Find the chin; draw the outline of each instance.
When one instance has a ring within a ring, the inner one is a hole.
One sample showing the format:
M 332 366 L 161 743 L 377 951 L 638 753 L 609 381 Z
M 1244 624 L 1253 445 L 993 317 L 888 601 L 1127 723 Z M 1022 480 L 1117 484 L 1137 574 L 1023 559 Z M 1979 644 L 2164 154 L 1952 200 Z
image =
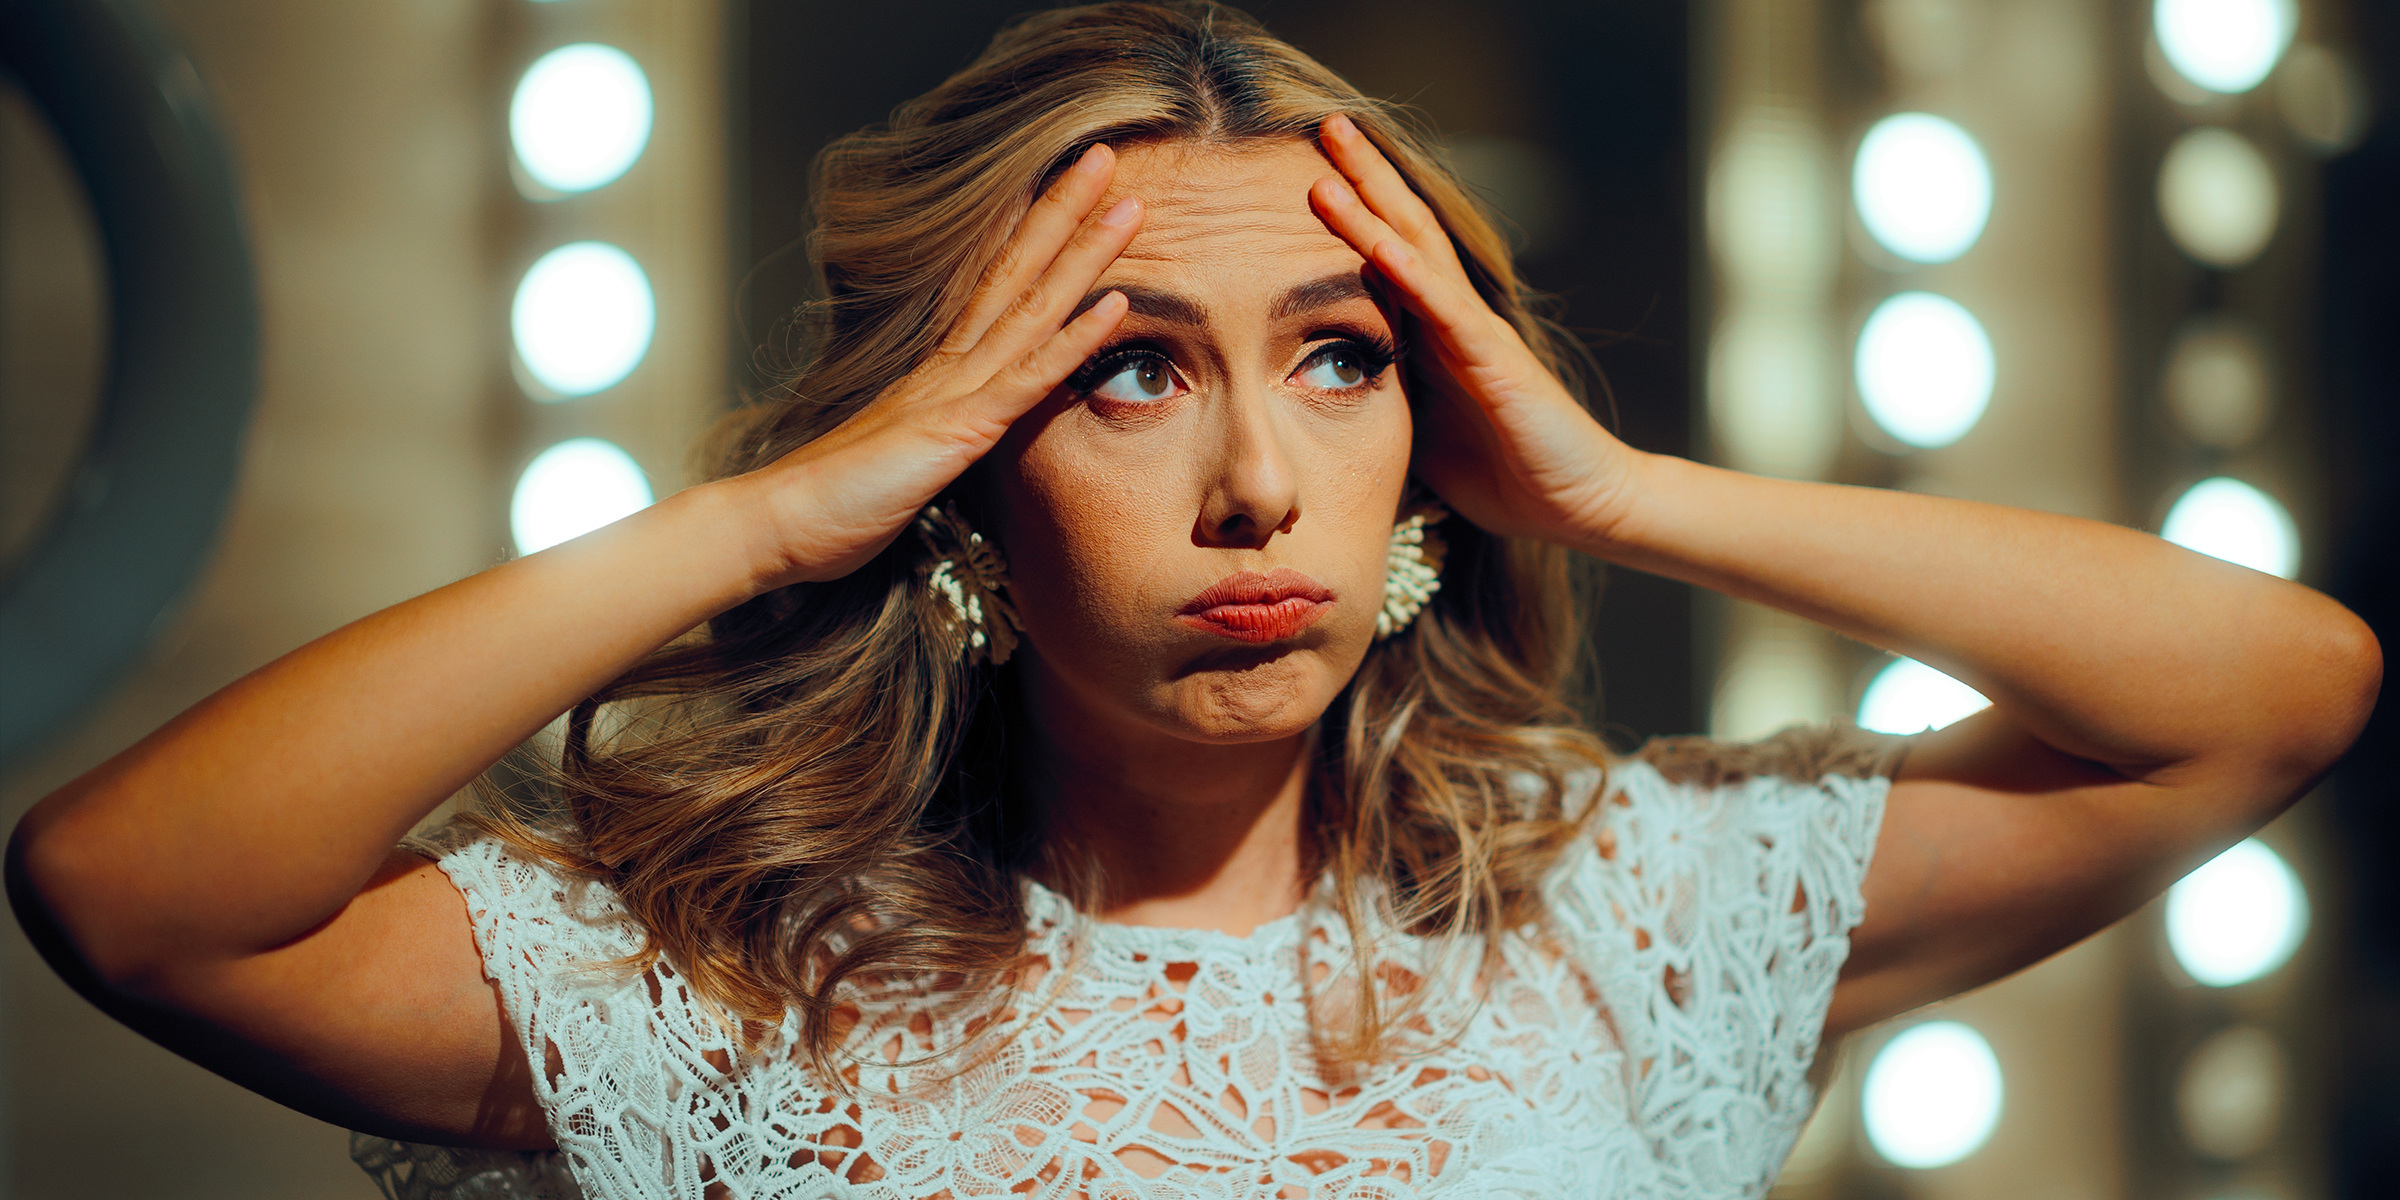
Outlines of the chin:
M 1169 696 L 1166 715 L 1179 734 L 1194 740 L 1230 744 L 1277 740 L 1304 732 L 1321 717 L 1348 678 L 1314 651 L 1279 649 L 1238 659 L 1197 664 L 1166 684 Z

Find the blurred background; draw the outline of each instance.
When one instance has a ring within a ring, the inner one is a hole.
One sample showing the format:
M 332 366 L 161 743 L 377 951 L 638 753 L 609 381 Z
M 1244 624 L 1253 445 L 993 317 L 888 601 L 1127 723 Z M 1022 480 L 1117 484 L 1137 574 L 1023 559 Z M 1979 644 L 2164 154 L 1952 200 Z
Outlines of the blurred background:
M 691 443 L 720 411 L 791 363 L 789 315 L 813 286 L 800 250 L 810 155 L 964 64 L 1023 0 L 421 0 L 397 6 L 279 0 L 0 0 L 0 819 L 23 809 L 233 678 L 355 617 L 599 525 L 692 481 Z M 1511 225 L 1526 270 L 1606 371 L 1608 420 L 1633 444 L 1761 472 L 1973 497 L 2128 524 L 2335 593 L 2392 640 L 2400 615 L 2393 560 L 2400 437 L 2400 13 L 2360 0 L 1266 0 L 1252 11 L 1370 93 L 1411 104 Z M 2388 712 L 2315 796 L 2121 925 L 2013 979 L 1850 1039 L 1779 1197 L 2291 1200 L 2391 1195 L 2400 1183 L 2400 822 Z M 139 1040 L 69 994 L 11 926 L 0 942 L 0 1188 L 21 1197 L 371 1197 L 337 1130 L 262 1101 Z M 1738 738 L 1837 716 L 1900 732 L 1950 722 L 1984 702 L 1956 681 L 1771 612 L 1618 571 L 1598 621 L 1603 717 L 1614 743 L 1694 730 Z

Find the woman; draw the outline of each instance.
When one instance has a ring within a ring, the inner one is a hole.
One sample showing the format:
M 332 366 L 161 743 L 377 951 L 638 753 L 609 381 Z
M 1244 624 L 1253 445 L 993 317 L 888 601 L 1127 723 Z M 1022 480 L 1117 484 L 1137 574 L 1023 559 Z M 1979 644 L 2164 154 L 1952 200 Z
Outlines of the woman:
M 87 996 L 167 1046 L 287 1104 L 366 1132 L 355 1151 L 393 1194 L 565 1196 L 1730 1196 L 1762 1193 L 1809 1112 L 1820 1041 L 2011 972 L 2097 930 L 2298 797 L 2355 736 L 2379 685 L 2380 653 L 2362 624 L 2321 595 L 2111 526 L 1929 497 L 1746 477 L 1625 447 L 1579 404 L 1486 216 L 1390 112 L 1229 9 L 1181 3 L 1105 5 L 1030 17 L 955 78 L 824 156 L 813 247 L 830 295 L 812 364 L 735 433 L 722 475 L 612 526 L 365 618 L 241 680 L 39 805 L 12 841 L 11 891 L 29 931 Z M 1990 711 L 1899 747 L 1825 730 L 1738 748 L 1677 741 L 1613 762 L 1560 701 L 1575 630 L 1570 551 L 1769 603 L 1952 671 L 1994 698 Z M 570 709 L 549 805 L 508 807 L 392 848 L 446 797 Z

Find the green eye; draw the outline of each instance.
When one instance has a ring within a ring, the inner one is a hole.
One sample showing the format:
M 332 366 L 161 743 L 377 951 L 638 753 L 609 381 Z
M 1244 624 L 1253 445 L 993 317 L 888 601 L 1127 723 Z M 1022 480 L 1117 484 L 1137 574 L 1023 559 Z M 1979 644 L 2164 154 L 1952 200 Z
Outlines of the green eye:
M 1143 354 L 1118 361 L 1095 385 L 1085 389 L 1094 397 L 1125 403 L 1146 403 L 1168 399 L 1180 393 L 1180 385 L 1171 365 L 1162 355 Z
M 1376 354 L 1355 342 L 1339 342 L 1320 349 L 1305 360 L 1294 374 L 1294 381 L 1302 386 L 1324 390 L 1355 390 L 1371 386 L 1390 361 L 1389 357 Z

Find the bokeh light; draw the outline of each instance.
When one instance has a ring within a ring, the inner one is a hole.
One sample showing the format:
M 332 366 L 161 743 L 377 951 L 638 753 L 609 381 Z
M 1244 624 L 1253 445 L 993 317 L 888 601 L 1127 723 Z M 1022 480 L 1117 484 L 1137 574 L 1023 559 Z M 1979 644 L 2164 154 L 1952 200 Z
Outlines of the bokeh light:
M 1864 1079 L 1861 1113 L 1869 1141 L 1879 1155 L 1898 1167 L 1931 1168 L 1955 1162 L 1974 1152 L 1988 1139 L 2002 1112 L 2003 1073 L 1987 1041 L 1971 1027 L 1955 1021 L 1934 1021 L 1914 1026 L 1891 1039 L 1876 1055 Z
M 1911 446 L 1930 449 L 1954 442 L 1976 424 L 1988 405 L 1994 382 L 1994 353 L 1987 334 L 1974 316 L 1956 302 L 1928 292 L 1905 292 L 1887 299 L 1870 315 L 1858 339 L 1855 362 L 1857 384 L 1867 412 L 1886 433 Z
M 1970 686 L 1922 662 L 1903 657 L 1883 668 L 1870 683 L 1862 698 L 1857 717 L 1858 726 L 1871 731 L 1902 735 L 1942 728 L 1990 706 L 1989 699 Z
M 2177 1112 L 2187 1143 L 2204 1155 L 2224 1161 L 2238 1161 L 2256 1153 L 2272 1140 L 2287 1100 L 2289 1067 L 2285 1054 L 2272 1034 L 2256 1025 L 2238 1025 L 2219 1030 L 2194 1049 L 2186 1061 L 2176 1093 Z
M 2153 30 L 2165 58 L 2184 78 L 2209 91 L 2228 94 L 2248 91 L 2266 78 L 2283 52 L 2297 23 L 2294 0 L 2156 0 L 2153 10 Z
M 1861 141 L 1853 171 L 1853 197 L 1863 224 L 1881 245 L 1903 258 L 1922 263 L 1936 263 L 1958 258 L 1978 240 L 1990 213 L 1993 181 L 1984 152 L 1972 137 L 1951 121 L 1925 113 L 1902 113 L 1880 120 Z
M 2215 987 L 2233 986 L 2265 976 L 2285 963 L 2303 939 L 2308 919 L 2307 897 L 2294 871 L 2271 849 L 2253 837 L 2237 844 L 2175 884 L 2168 892 L 2165 911 L 2168 945 L 2179 966 L 2196 982 Z
M 581 43 L 552 50 L 530 66 L 517 84 L 510 108 L 510 133 L 518 160 L 532 181 L 559 192 L 581 192 L 604 185 L 622 175 L 639 158 L 651 134 L 654 106 L 648 80 L 638 64 L 621 50 L 601 44 Z
M 2344 153 L 2362 139 L 2371 112 L 2365 85 L 2356 66 L 2335 51 L 2311 43 L 2293 46 L 2276 78 L 2275 106 L 2294 135 L 2317 153 L 2329 156 Z
M 518 357 L 537 382 L 559 396 L 578 396 L 598 391 L 621 381 L 645 356 L 655 327 L 655 301 L 646 275 L 628 253 L 604 242 L 585 241 L 561 246 L 536 261 L 519 284 L 512 309 L 512 325 Z
M 1821 634 L 1805 627 L 1778 623 L 1754 630 L 1739 640 L 1725 667 L 1712 701 L 1710 733 L 1722 741 L 1747 741 L 1762 738 L 1795 724 L 1821 724 L 1839 713 L 1841 699 Z
M 2219 476 L 2198 482 L 2174 502 L 2161 526 L 2161 537 L 2178 545 L 2281 578 L 2294 578 L 2299 567 L 2299 540 L 2297 528 L 2287 510 L 2267 494 L 2240 480 Z
M 1707 197 L 1708 234 L 1719 265 L 1733 286 L 1753 296 L 1788 296 L 1813 301 L 1832 281 L 1838 268 L 1837 221 L 1830 205 L 1827 153 L 1810 116 L 1776 107 L 1749 110 L 1729 128 L 1712 164 Z
M 2176 332 L 2167 357 L 2162 387 L 2168 410 L 2185 433 L 2201 444 L 2230 449 L 2250 443 L 2263 429 L 2271 413 L 2271 383 L 2262 340 L 2247 324 L 2223 317 L 2201 317 L 2188 322 Z
M 2257 148 L 2241 135 L 2220 127 L 2208 126 L 2185 131 L 2170 147 L 2161 163 L 2157 200 L 2164 225 L 2179 248 L 2203 264 L 2225 269 L 2240 267 L 2256 257 L 2272 237 L 2279 217 L 2280 195 L 2271 166 Z
M 512 498 L 510 518 L 513 537 L 520 554 L 532 554 L 601 527 L 648 506 L 654 498 L 645 474 L 626 451 L 601 438 L 578 437 L 555 444 L 534 458 L 521 475 Z
M 1843 436 L 1832 333 L 1816 314 L 1778 305 L 1739 305 L 1712 339 L 1708 364 L 1707 395 L 1711 430 L 1725 452 L 1728 464 L 1745 471 L 1788 478 L 1819 478 L 1834 464 Z

